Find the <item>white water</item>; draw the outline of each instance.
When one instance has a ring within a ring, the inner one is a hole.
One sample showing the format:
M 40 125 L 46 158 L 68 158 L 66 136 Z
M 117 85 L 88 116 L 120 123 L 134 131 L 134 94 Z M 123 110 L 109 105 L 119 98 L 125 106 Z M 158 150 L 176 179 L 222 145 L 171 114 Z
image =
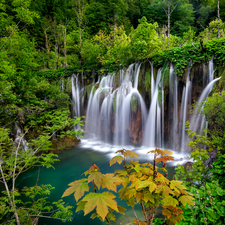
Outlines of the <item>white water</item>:
M 149 109 L 147 113 L 146 105 L 141 95 L 138 90 L 139 81 L 143 79 L 139 78 L 142 64 L 138 63 L 130 65 L 127 70 L 119 70 L 119 80 L 116 80 L 115 74 L 109 74 L 101 79 L 99 78 L 98 82 L 94 84 L 90 93 L 89 98 L 87 103 L 85 131 L 85 138 L 94 143 L 98 142 L 102 149 L 107 148 L 114 149 L 118 149 L 125 146 L 129 149 L 135 148 L 129 144 L 143 144 L 139 149 L 154 149 L 155 147 L 173 149 L 185 155 L 188 150 L 188 138 L 186 130 L 186 122 L 190 119 L 190 126 L 195 131 L 204 129 L 205 119 L 197 109 L 191 117 L 188 113 L 191 102 L 192 84 L 190 73 L 191 68 L 188 68 L 186 83 L 182 87 L 182 96 L 178 96 L 178 79 L 174 73 L 173 64 L 170 65 L 169 82 L 169 104 L 164 108 L 164 93 L 162 76 L 161 75 L 162 69 L 159 69 L 155 81 L 153 70 L 153 64 L 150 63 L 151 71 L 151 96 Z M 213 68 L 213 60 L 210 60 L 208 67 L 208 76 L 205 80 L 206 86 L 198 100 L 200 104 L 206 99 L 213 87 L 213 85 L 219 78 L 213 80 L 215 70 Z M 75 75 L 73 78 L 73 102 L 77 101 L 77 104 L 81 104 L 77 99 L 81 98 L 77 79 Z M 165 108 L 170 113 L 169 120 L 165 120 Z M 137 118 L 141 121 L 138 128 L 135 125 Z M 79 114 L 79 108 L 74 109 L 74 114 Z M 169 135 L 165 136 L 164 131 L 166 127 Z M 177 99 L 181 99 L 180 103 Z
M 20 147 L 21 145 L 22 149 L 24 149 L 26 152 L 28 149 L 28 144 L 26 140 L 25 141 L 24 136 L 22 132 L 22 131 L 17 123 L 15 123 L 16 129 L 16 136 L 14 142 L 16 143 L 17 147 Z

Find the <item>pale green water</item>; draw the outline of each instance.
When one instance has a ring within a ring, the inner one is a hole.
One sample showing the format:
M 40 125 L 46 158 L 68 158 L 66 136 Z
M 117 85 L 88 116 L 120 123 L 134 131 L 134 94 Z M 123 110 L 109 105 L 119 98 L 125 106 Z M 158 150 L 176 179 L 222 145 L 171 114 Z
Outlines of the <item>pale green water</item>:
M 112 172 L 117 169 L 122 168 L 118 165 L 109 166 L 109 160 L 114 156 L 115 149 L 109 151 L 102 147 L 102 151 L 95 151 L 87 147 L 85 149 L 83 145 L 79 145 L 59 154 L 60 161 L 54 164 L 55 170 L 51 169 L 41 168 L 39 178 L 38 184 L 51 184 L 55 189 L 51 191 L 50 200 L 51 202 L 56 201 L 60 199 L 63 193 L 67 188 L 69 183 L 75 180 L 79 179 L 84 178 L 84 175 L 80 175 L 84 172 L 94 163 L 99 167 L 102 173 L 107 173 Z M 73 222 L 63 223 L 59 220 L 39 219 L 39 225 L 57 225 L 66 224 L 73 225 L 71 224 L 82 225 L 99 225 L 106 224 L 97 219 L 93 220 L 89 218 L 91 213 L 83 217 L 83 212 L 79 211 L 81 212 L 74 213 Z M 36 183 L 38 175 L 38 170 L 39 169 L 35 168 L 24 173 L 20 179 L 18 186 L 19 189 L 25 186 L 34 186 Z M 127 211 L 126 210 L 125 216 L 118 215 L 116 222 L 111 223 L 121 225 L 130 222 L 134 219 L 133 211 L 130 207 L 126 207 Z M 76 204 L 74 197 L 72 195 L 67 197 L 63 198 L 65 202 L 69 204 L 74 207 L 73 211 L 75 212 Z M 142 217 L 141 209 L 137 207 L 135 212 Z M 139 160 L 142 161 L 150 160 L 145 155 Z M 120 201 L 118 205 L 125 207 L 125 202 Z M 174 166 L 169 167 L 173 173 Z

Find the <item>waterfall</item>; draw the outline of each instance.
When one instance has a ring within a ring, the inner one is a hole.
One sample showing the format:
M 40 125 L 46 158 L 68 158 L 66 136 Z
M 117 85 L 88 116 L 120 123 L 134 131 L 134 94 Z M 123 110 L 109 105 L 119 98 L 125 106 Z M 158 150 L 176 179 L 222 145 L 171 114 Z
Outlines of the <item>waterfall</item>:
M 206 123 L 205 117 L 201 112 L 204 106 L 203 102 L 205 101 L 213 87 L 213 84 L 221 78 L 214 79 L 213 59 L 208 62 L 208 74 L 206 78 L 206 65 L 203 65 L 203 82 L 196 83 L 195 77 L 190 74 L 192 65 L 190 63 L 187 69 L 186 83 L 182 78 L 177 77 L 172 63 L 166 69 L 159 68 L 155 80 L 154 75 L 154 70 L 153 63 L 146 64 L 142 67 L 143 63 L 133 63 L 126 69 L 122 69 L 115 73 L 110 73 L 103 77 L 99 77 L 97 82 L 92 84 L 91 90 L 88 98 L 80 95 L 88 91 L 80 88 L 77 74 L 72 76 L 72 101 L 74 105 L 73 114 L 78 116 L 82 115 L 82 102 L 86 102 L 85 135 L 86 139 L 115 145 L 116 146 L 126 146 L 132 143 L 136 145 L 141 145 L 148 148 L 155 148 L 156 146 L 160 148 L 168 148 L 180 151 L 182 153 L 188 150 L 188 135 L 186 129 L 186 122 L 190 119 L 190 128 L 197 133 L 204 129 Z M 146 104 L 143 98 L 138 89 L 139 88 L 149 84 L 151 89 L 151 95 L 145 95 Z M 189 106 L 196 98 L 201 107 L 197 107 L 192 115 L 189 115 Z M 144 71 L 150 67 L 150 75 L 151 83 L 144 83 L 142 76 Z M 195 89 L 191 86 L 200 88 L 196 90 L 199 90 L 203 87 L 202 93 L 196 92 L 192 94 Z M 149 105 L 148 112 L 145 104 Z M 165 91 L 164 87 L 169 87 Z M 163 103 L 166 99 L 167 104 Z
M 22 131 L 17 123 L 15 123 L 16 131 L 16 136 L 14 141 L 18 147 L 19 145 L 22 146 L 22 147 L 26 152 L 28 149 L 27 141 L 24 139 Z
M 184 151 L 185 147 L 185 141 L 187 137 L 186 126 L 187 118 L 188 108 L 188 104 L 191 98 L 190 93 L 191 95 L 192 82 L 190 80 L 190 72 L 191 68 L 189 67 L 188 66 L 188 70 L 186 82 L 186 87 L 184 87 L 183 92 L 181 105 L 180 122 L 180 128 L 179 132 L 181 135 L 181 141 L 180 148 L 182 152 Z
M 140 62 L 129 66 L 127 70 L 119 70 L 119 86 L 117 87 L 113 84 L 113 80 L 115 76 L 110 74 L 102 78 L 97 88 L 97 83 L 92 88 L 88 103 L 86 115 L 85 133 L 85 137 L 110 143 L 117 145 L 124 145 L 130 143 L 131 133 L 133 132 L 132 123 L 132 108 L 136 109 L 137 112 L 140 107 L 141 115 L 141 125 L 143 130 L 145 120 L 147 116 L 146 107 L 141 95 L 138 90 L 138 80 L 141 66 Z M 133 137 L 135 138 L 134 142 L 137 142 L 137 137 Z M 95 93 L 94 91 L 94 87 L 96 87 Z M 136 101 L 137 105 L 134 105 Z
M 161 132 L 160 120 L 161 116 L 161 111 L 159 107 L 158 98 L 158 89 L 160 84 L 161 76 L 162 69 L 159 69 L 158 71 L 154 89 L 154 91 L 152 94 L 152 98 L 151 102 L 148 116 L 146 124 L 143 142 L 144 145 L 150 147 L 155 147 L 157 143 L 157 147 L 161 147 L 162 140 L 161 139 L 161 135 L 159 135 Z M 152 83 L 154 83 L 154 77 L 152 77 L 153 81 Z M 153 66 L 151 69 L 153 70 Z
M 80 106 L 80 89 L 79 84 L 78 75 L 73 74 L 72 77 L 72 95 L 73 111 L 73 117 L 77 116 L 78 117 L 82 116 L 81 115 Z M 73 128 L 77 129 L 81 128 L 80 125 L 77 125 Z

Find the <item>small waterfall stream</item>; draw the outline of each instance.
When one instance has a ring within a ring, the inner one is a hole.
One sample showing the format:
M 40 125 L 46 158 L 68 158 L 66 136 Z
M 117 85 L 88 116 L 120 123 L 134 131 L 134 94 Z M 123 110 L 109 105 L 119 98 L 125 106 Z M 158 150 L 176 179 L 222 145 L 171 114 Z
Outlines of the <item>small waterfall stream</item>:
M 85 139 L 98 141 L 111 144 L 115 146 L 125 146 L 133 144 L 150 148 L 169 148 L 177 151 L 183 153 L 188 149 L 187 145 L 189 140 L 186 130 L 186 122 L 190 119 L 190 126 L 193 131 L 200 131 L 204 128 L 205 119 L 197 106 L 192 116 L 188 114 L 189 106 L 192 102 L 192 86 L 193 78 L 190 74 L 191 70 L 191 63 L 187 69 L 186 83 L 182 83 L 175 74 L 173 65 L 170 63 L 169 72 L 169 87 L 168 91 L 164 91 L 164 76 L 162 76 L 162 68 L 159 68 L 155 80 L 154 75 L 154 68 L 152 63 L 150 63 L 151 94 L 149 98 L 149 107 L 148 111 L 144 98 L 139 91 L 143 77 L 141 74 L 142 63 L 135 63 L 130 65 L 127 69 L 123 69 L 118 72 L 119 76 L 116 73 L 107 75 L 99 79 L 97 83 L 93 83 L 88 99 L 86 100 Z M 207 66 L 203 65 L 203 90 L 198 99 L 198 103 L 204 107 L 203 101 L 205 101 L 212 89 L 215 82 L 221 78 L 214 79 L 213 58 L 208 65 L 208 76 L 206 79 L 205 72 Z M 78 116 L 82 115 L 80 106 L 85 97 L 81 96 L 81 92 L 77 75 L 72 75 L 72 101 L 74 105 L 73 112 L 74 116 Z

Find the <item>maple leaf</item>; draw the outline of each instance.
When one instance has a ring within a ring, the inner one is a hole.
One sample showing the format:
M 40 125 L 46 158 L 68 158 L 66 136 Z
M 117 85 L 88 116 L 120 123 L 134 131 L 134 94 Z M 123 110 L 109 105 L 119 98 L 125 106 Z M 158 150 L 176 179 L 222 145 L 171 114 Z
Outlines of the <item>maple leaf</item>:
M 89 191 L 88 182 L 87 184 L 87 179 L 80 179 L 82 180 L 78 180 L 73 182 L 68 185 L 72 187 L 67 188 L 63 194 L 62 197 L 65 197 L 71 195 L 74 191 L 74 196 L 77 202 L 82 196 L 83 196 L 85 191 Z
M 183 195 L 179 197 L 179 201 L 183 204 L 184 207 L 186 204 L 193 205 L 194 203 L 193 204 L 194 198 L 192 197 L 187 195 Z
M 120 214 L 124 214 L 124 211 L 127 209 L 121 206 L 117 205 L 118 211 Z
M 150 203 L 151 201 L 154 205 L 155 201 L 154 197 L 151 193 L 147 192 L 145 193 L 144 194 L 144 198 L 143 199 L 145 202 L 146 203 L 150 201 Z
M 177 207 L 175 206 L 179 204 L 178 201 L 171 196 L 169 196 L 165 197 L 162 201 L 162 204 L 165 206 L 172 206 Z
M 117 156 L 113 157 L 110 161 L 110 166 L 111 166 L 117 162 L 119 164 L 121 164 L 124 158 L 121 156 Z
M 80 211 L 80 210 L 84 211 L 85 206 L 86 202 L 87 201 L 79 201 L 77 204 L 76 212 Z
M 117 212 L 119 211 L 117 206 L 117 202 L 114 200 L 113 200 L 116 196 L 109 192 L 104 192 L 102 193 L 90 193 L 85 196 L 82 201 L 86 201 L 86 203 L 84 209 L 84 215 L 86 215 L 92 211 L 96 208 L 96 211 L 99 216 L 104 220 L 108 213 L 108 206 Z
M 171 218 L 172 214 L 171 213 L 168 209 L 164 209 L 162 213 L 164 215 L 168 218 Z
M 124 157 L 127 157 L 125 158 L 129 157 L 134 158 L 134 157 L 139 158 L 139 155 L 136 153 L 132 151 L 128 150 L 127 149 L 124 153 Z
M 148 180 L 144 180 L 146 181 L 137 182 L 139 183 L 136 185 L 136 190 L 143 188 L 148 187 L 152 182 Z
M 99 188 L 100 188 L 102 181 L 103 178 L 104 180 L 104 177 L 102 173 L 98 171 L 93 171 L 93 173 L 92 171 L 88 177 L 88 183 L 92 181 L 94 181 L 95 185 Z
M 152 193 L 157 187 L 157 186 L 154 182 L 150 182 L 149 187 L 149 191 Z
M 126 176 L 127 175 L 127 171 L 125 170 L 118 170 L 114 171 L 114 173 L 120 176 Z
M 156 163 L 160 163 L 161 162 L 166 163 L 168 161 L 173 161 L 174 159 L 174 157 L 168 156 L 164 156 L 160 158 L 156 158 L 155 161 Z
M 143 167 L 145 168 L 141 168 L 140 171 L 141 173 L 146 175 L 151 176 L 153 175 L 153 170 L 150 168 L 149 168 Z
M 129 196 L 127 197 L 132 198 L 136 195 L 136 190 L 134 189 L 128 189 L 125 194 L 125 196 Z
M 138 192 L 136 195 L 136 199 L 137 203 L 141 201 L 144 197 L 144 194 L 142 192 Z
M 185 194 L 188 193 L 184 190 L 187 189 L 186 187 L 182 185 L 182 181 L 175 180 L 171 180 L 173 181 L 170 181 L 170 188 L 176 191 L 176 192 Z
M 173 155 L 173 152 L 168 150 L 163 150 L 164 154 L 171 155 Z
M 124 181 L 118 177 L 114 177 L 114 174 L 110 173 L 104 175 L 103 174 L 104 178 L 102 181 L 102 188 L 107 188 L 109 190 L 116 191 L 114 192 L 118 191 L 116 189 L 117 185 L 121 184 Z
M 162 195 L 165 197 L 169 196 L 169 194 L 175 195 L 174 194 L 174 193 L 168 186 L 164 185 L 161 185 L 157 186 L 155 193 L 161 193 L 162 191 Z
M 169 184 L 170 181 L 166 178 L 163 176 L 159 176 L 161 177 L 156 177 L 155 180 L 156 182 L 160 182 L 164 183 Z

